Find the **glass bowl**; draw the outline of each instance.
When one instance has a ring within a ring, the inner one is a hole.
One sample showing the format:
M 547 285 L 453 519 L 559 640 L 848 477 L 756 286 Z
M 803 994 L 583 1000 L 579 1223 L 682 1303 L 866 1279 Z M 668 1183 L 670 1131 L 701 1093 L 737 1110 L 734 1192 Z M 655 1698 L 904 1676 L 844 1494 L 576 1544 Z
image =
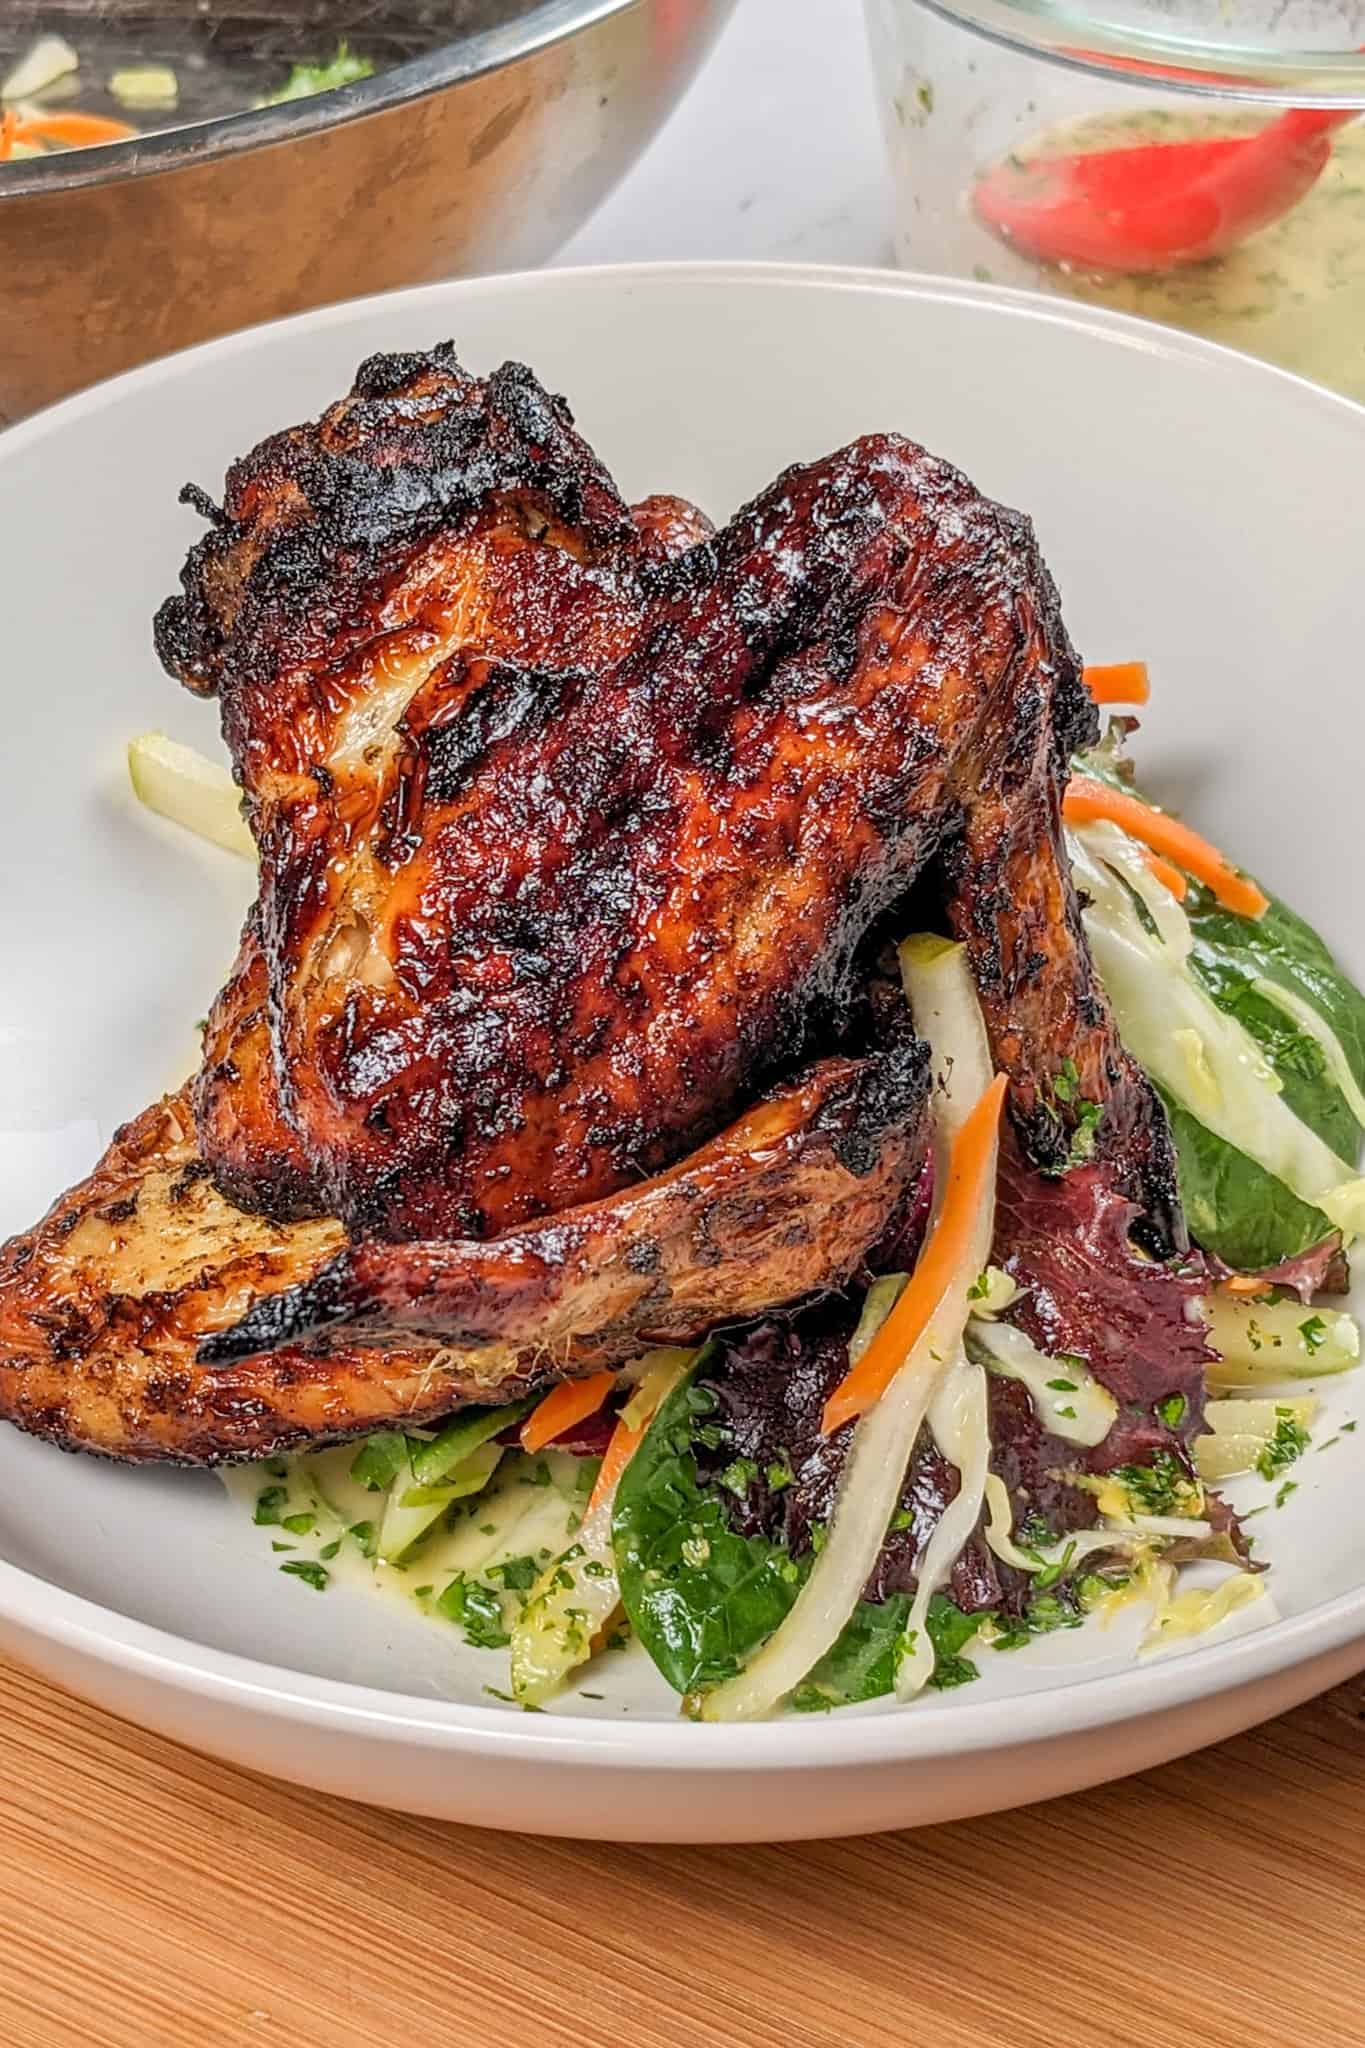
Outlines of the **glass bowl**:
M 897 255 L 905 267 L 1026 285 L 1173 324 L 1252 352 L 1365 400 L 1365 35 L 1365 0 L 1177 0 L 1110 0 L 1091 10 L 1021 0 L 866 0 L 869 36 L 897 195 Z M 1292 109 L 1316 109 L 1259 141 L 1255 160 L 1220 147 L 1176 162 L 1151 148 L 1186 141 L 1217 145 L 1267 129 Z M 1126 149 L 1146 152 L 1122 165 L 1076 167 L 1075 160 Z M 1203 234 L 1187 227 L 1195 207 Z

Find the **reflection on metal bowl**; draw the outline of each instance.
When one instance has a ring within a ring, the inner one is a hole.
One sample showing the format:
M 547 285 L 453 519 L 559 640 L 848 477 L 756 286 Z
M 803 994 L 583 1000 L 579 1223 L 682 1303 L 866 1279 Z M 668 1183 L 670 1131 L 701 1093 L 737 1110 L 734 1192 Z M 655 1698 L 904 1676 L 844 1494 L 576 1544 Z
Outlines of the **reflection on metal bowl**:
M 435 48 L 337 91 L 182 125 L 97 148 L 12 161 L 0 171 L 0 425 L 109 374 L 224 332 L 327 302 L 442 276 L 539 263 L 582 222 L 652 136 L 687 84 L 734 0 L 467 0 L 444 11 L 465 29 Z M 336 7 L 310 9 L 320 40 L 336 40 Z M 101 0 L 102 27 L 109 30 L 110 0 Z

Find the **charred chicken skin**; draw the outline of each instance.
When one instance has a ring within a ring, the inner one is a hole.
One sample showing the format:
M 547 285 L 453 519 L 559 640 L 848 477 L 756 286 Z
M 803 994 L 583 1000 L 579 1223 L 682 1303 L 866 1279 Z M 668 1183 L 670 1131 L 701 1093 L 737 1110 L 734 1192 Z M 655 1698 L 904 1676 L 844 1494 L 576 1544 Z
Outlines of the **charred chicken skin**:
M 866 989 L 877 944 L 927 894 L 967 946 L 1023 1156 L 1051 1173 L 1068 1163 L 1080 1104 L 1100 1106 L 1096 1148 L 1136 1206 L 1149 1249 L 1183 1244 L 1167 1122 L 1095 984 L 1061 843 L 1059 799 L 1072 749 L 1094 736 L 1094 715 L 1030 528 L 913 443 L 880 434 L 783 475 L 718 533 L 676 499 L 628 508 L 563 407 L 516 365 L 474 380 L 447 349 L 373 360 L 321 422 L 271 438 L 229 472 L 223 509 L 190 492 L 211 523 L 156 624 L 161 658 L 195 692 L 215 695 L 260 855 L 261 889 L 193 1085 L 125 1128 L 89 1179 L 0 1252 L 0 1412 L 41 1435 L 115 1456 L 213 1462 L 438 1416 L 469 1399 L 499 1399 L 847 1282 L 907 1208 L 924 1166 L 925 1056 L 907 1029 L 874 1028 Z
M 124 1128 L 91 1176 L 60 1199 L 40 1225 L 0 1248 L 0 1414 L 67 1447 L 130 1459 L 212 1463 L 323 1443 L 399 1421 L 419 1425 L 470 1401 L 505 1401 L 555 1378 L 619 1363 L 653 1342 L 692 1340 L 713 1323 L 845 1284 L 900 1212 L 922 1155 L 927 1068 L 913 1040 L 885 1056 L 822 1061 L 664 1176 L 491 1241 L 397 1247 L 371 1242 L 348 1250 L 340 1224 L 326 1218 L 278 1224 L 233 1206 L 216 1188 L 196 1146 L 187 1090 L 155 1106 Z M 324 1336 L 323 1346 L 296 1344 L 290 1328 Z
M 515 366 L 480 384 L 439 350 L 426 358 L 377 359 L 321 425 L 269 440 L 229 475 L 226 505 L 157 623 L 162 657 L 193 689 L 215 692 L 262 856 L 261 924 L 282 1108 L 306 1155 L 318 1201 L 359 1237 L 480 1238 L 610 1192 L 663 1167 L 841 1025 L 865 935 L 929 864 L 941 863 L 1030 1155 L 1046 1167 L 1066 1158 L 1077 1097 L 1099 1102 L 1157 1232 L 1172 1225 L 1169 1145 L 1149 1085 L 1123 1053 L 1093 981 L 1060 843 L 1059 792 L 1067 756 L 1094 718 L 1030 529 L 914 444 L 878 435 L 782 477 L 717 535 L 675 556 L 651 550 L 562 408 Z M 222 1184 L 268 1213 L 279 1197 L 234 1164 Z M 1051 1083 L 1068 1058 L 1081 1081 L 1063 1104 Z M 216 1167 L 213 1118 L 202 1116 L 207 1155 Z

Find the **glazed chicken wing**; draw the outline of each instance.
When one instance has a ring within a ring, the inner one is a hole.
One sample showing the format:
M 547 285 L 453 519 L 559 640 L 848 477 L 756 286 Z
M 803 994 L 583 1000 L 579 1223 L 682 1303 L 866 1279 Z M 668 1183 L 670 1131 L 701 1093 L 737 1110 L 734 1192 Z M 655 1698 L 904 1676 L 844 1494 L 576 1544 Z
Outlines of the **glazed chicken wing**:
M 564 608 L 572 604 L 580 655 L 599 634 L 604 647 L 641 608 L 652 570 L 705 539 L 713 529 L 704 514 L 681 498 L 656 494 L 631 508 L 629 534 L 623 528 L 610 571 L 601 565 L 585 580 L 576 556 L 547 527 L 534 538 L 523 528 L 540 523 L 518 518 L 510 535 L 493 515 L 498 544 L 491 556 L 483 551 L 489 530 L 481 514 L 467 524 L 481 536 L 439 537 L 428 550 L 427 569 L 450 584 L 473 573 L 507 578 L 511 589 L 498 600 L 427 606 L 422 660 L 429 663 L 431 630 L 436 632 L 436 651 L 447 668 L 463 660 L 515 655 L 549 661 L 562 644 Z M 327 1213 L 329 1195 L 285 1107 L 269 1020 L 269 987 L 258 902 L 248 919 L 232 974 L 210 1011 L 193 1102 L 201 1147 L 220 1189 L 238 1204 L 282 1220 Z M 376 721 L 390 712 L 371 703 Z
M 478 383 L 442 349 L 425 358 L 375 359 L 322 423 L 268 441 L 230 475 L 226 503 L 158 623 L 163 658 L 192 688 L 215 691 L 262 855 L 261 921 L 276 1079 L 318 1199 L 356 1235 L 398 1240 L 488 1237 L 659 1172 L 842 1025 L 866 934 L 927 866 L 944 876 L 1029 1154 L 1046 1167 L 1066 1158 L 1078 1095 L 1106 1106 L 1104 1142 L 1123 1162 L 1157 1239 L 1176 1228 L 1168 1140 L 1151 1088 L 1123 1053 L 1092 977 L 1060 844 L 1058 801 L 1067 755 L 1094 718 L 1029 528 L 912 443 L 877 435 L 784 476 L 717 535 L 674 557 L 649 546 L 561 406 L 514 366 Z M 268 1209 L 248 1170 L 222 1184 Z M 1081 1080 L 1059 1101 L 1052 1080 L 1069 1060 Z
M 335 1220 L 272 1223 L 225 1200 L 197 1152 L 187 1091 L 156 1105 L 119 1132 L 101 1163 L 34 1228 L 0 1247 L 0 1415 L 63 1446 L 127 1458 L 211 1464 L 433 1419 L 468 1401 L 507 1401 L 552 1379 L 621 1362 L 653 1342 L 695 1339 L 711 1324 L 845 1284 L 899 1213 L 923 1153 L 927 1065 L 914 1040 L 881 1056 L 823 1061 L 796 1084 L 776 1091 L 671 1174 L 489 1243 L 348 1249 Z M 322 1350 L 292 1339 L 325 1328 Z

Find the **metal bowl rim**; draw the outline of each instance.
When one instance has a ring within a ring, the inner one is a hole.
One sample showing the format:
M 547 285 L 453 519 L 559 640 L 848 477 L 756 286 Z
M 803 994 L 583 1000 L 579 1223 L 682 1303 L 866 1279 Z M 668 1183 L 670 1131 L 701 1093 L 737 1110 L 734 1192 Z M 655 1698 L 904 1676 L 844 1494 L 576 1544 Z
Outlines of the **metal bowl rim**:
M 507 68 L 583 30 L 652 4 L 652 0 L 542 0 L 511 21 L 478 31 L 372 77 L 313 96 L 91 148 L 34 157 L 6 167 L 0 203 L 30 195 L 102 186 L 227 158 L 249 150 L 295 141 Z M 718 12 L 717 0 L 698 0 L 705 11 Z

